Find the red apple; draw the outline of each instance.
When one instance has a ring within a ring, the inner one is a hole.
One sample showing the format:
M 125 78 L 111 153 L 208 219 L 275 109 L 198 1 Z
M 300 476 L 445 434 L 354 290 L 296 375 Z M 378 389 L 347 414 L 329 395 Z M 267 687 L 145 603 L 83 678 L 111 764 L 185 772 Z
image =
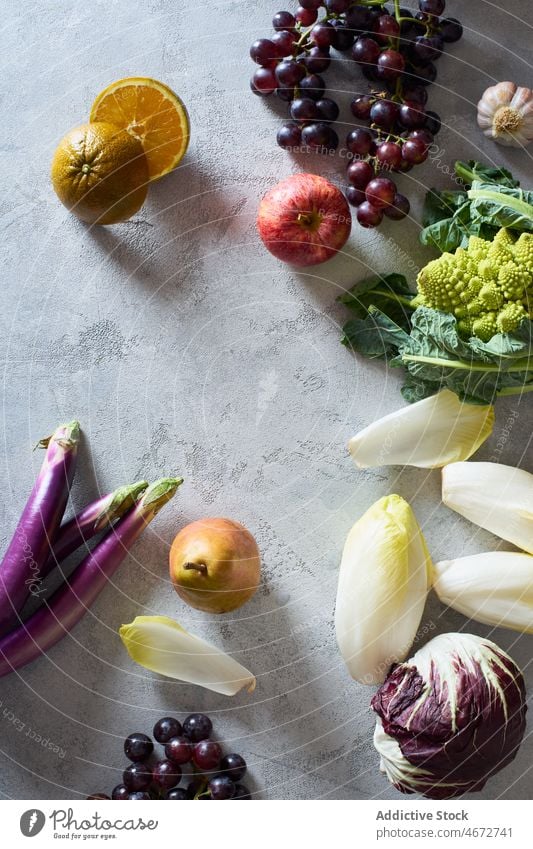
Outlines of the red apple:
M 347 202 L 341 191 L 326 179 L 313 174 L 301 173 L 281 181 L 264 196 L 259 207 L 257 222 L 258 232 L 267 249 L 280 260 L 299 266 L 309 266 L 327 261 L 345 245 L 351 230 L 351 213 Z

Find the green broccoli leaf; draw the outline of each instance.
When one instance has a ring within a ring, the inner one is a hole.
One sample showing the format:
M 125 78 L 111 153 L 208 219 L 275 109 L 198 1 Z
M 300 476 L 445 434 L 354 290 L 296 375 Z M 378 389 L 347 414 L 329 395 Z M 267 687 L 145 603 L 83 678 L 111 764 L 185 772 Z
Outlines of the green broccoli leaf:
M 343 303 L 360 319 L 365 319 L 368 315 L 371 307 L 377 307 L 401 326 L 408 329 L 410 325 L 409 317 L 413 310 L 410 303 L 414 296 L 404 275 L 393 273 L 391 274 L 373 276 L 357 283 L 352 289 L 340 296 L 338 300 Z
M 452 252 L 467 245 L 469 236 L 474 235 L 491 240 L 499 229 L 504 226 L 519 231 L 533 231 L 533 192 L 527 192 L 519 188 L 519 184 L 508 170 L 473 161 L 467 163 L 458 161 L 455 165 L 456 174 L 466 186 L 472 186 L 468 192 L 462 186 L 456 191 L 439 191 L 433 188 L 427 193 L 423 214 L 423 228 L 420 234 L 422 244 L 435 247 L 442 252 Z
M 513 188 L 519 186 L 519 182 L 515 179 L 510 171 L 502 167 L 495 167 L 471 160 L 466 163 L 461 161 L 455 162 L 455 170 L 456 174 L 463 183 L 470 185 L 476 180 L 486 182 L 495 183 L 501 186 L 507 186 Z
M 528 191 L 518 188 L 512 188 L 505 186 L 494 186 L 494 184 L 475 181 L 468 193 L 470 204 L 470 214 L 473 220 L 488 223 L 497 228 L 505 227 L 519 231 L 533 231 L 533 191 Z

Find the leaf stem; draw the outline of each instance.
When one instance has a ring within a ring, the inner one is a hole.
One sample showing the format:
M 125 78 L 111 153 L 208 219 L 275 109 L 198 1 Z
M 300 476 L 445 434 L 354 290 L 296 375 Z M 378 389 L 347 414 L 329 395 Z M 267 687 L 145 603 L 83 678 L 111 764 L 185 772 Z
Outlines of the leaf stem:
M 497 393 L 498 396 L 509 396 L 520 395 L 524 393 L 531 392 L 533 391 L 533 384 L 529 384 L 518 387 L 506 387 Z
M 478 189 L 470 189 L 468 192 L 468 198 L 471 200 L 482 199 L 493 201 L 503 207 L 509 208 L 515 211 L 533 223 L 533 206 L 526 202 L 516 197 L 497 191 Z
M 475 372 L 504 373 L 505 372 L 525 372 L 533 370 L 530 358 L 517 361 L 516 365 L 504 369 L 496 365 L 482 364 L 478 365 L 458 360 L 450 360 L 428 356 L 407 354 L 402 354 L 402 360 L 405 362 L 417 362 L 459 370 L 465 370 Z

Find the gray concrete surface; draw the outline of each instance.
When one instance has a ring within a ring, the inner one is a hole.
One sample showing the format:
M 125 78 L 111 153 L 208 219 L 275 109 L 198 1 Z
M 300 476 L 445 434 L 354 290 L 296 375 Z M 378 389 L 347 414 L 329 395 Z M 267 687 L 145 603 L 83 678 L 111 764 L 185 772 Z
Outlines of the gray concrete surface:
M 6 546 L 41 460 L 30 446 L 60 422 L 78 416 L 85 435 L 73 497 L 75 506 L 124 482 L 179 471 L 187 480 L 179 495 L 146 532 L 112 583 L 75 630 L 43 658 L 0 683 L 0 790 L 4 798 L 80 798 L 118 783 L 123 764 L 122 739 L 131 730 L 149 730 L 160 715 L 208 711 L 224 744 L 246 755 L 253 789 L 261 798 L 399 798 L 380 775 L 372 741 L 371 691 L 350 681 L 337 652 L 332 621 L 339 558 L 346 532 L 363 510 L 379 497 L 394 490 L 412 501 L 436 559 L 496 547 L 497 540 L 439 505 L 439 474 L 412 469 L 379 469 L 356 473 L 344 449 L 351 432 L 401 405 L 398 374 L 352 355 L 338 343 L 344 314 L 335 297 L 371 270 L 415 272 L 431 255 L 417 245 L 420 204 L 427 185 L 448 186 L 447 170 L 456 158 L 482 157 L 509 165 L 530 187 L 533 182 L 530 155 L 497 147 L 480 137 L 473 107 L 485 86 L 504 78 L 531 85 L 531 26 L 524 1 L 448 3 L 448 11 L 465 21 L 466 37 L 441 60 L 429 103 L 444 116 L 438 156 L 399 181 L 414 200 L 412 220 L 369 232 L 356 226 L 341 257 L 303 274 L 280 264 L 258 243 L 254 223 L 258 199 L 278 178 L 307 168 L 343 180 L 344 161 L 290 156 L 275 146 L 275 131 L 285 107 L 250 95 L 248 45 L 268 33 L 277 2 L 249 4 L 241 0 L 195 3 L 57 0 L 27 4 L 6 0 L 2 17 L 2 194 L 0 205 L 3 305 L 0 315 L 3 421 L 1 546 Z M 146 205 L 128 224 L 90 230 L 65 213 L 50 187 L 48 172 L 54 146 L 68 128 L 85 120 L 95 94 L 113 80 L 133 73 L 161 78 L 181 95 L 190 110 L 193 142 L 179 170 L 152 188 Z M 175 532 L 190 520 L 209 515 L 228 515 L 244 522 L 256 534 L 264 559 L 263 585 L 254 599 L 236 614 L 215 619 L 184 607 L 168 582 L 166 554 Z M 166 614 L 233 653 L 258 674 L 256 693 L 229 699 L 147 673 L 129 661 L 117 635 L 118 626 L 143 613 Z M 479 454 L 488 459 L 505 428 L 501 461 L 533 469 L 530 446 L 532 398 L 499 403 L 494 437 Z M 489 635 L 522 664 L 533 692 L 532 637 L 472 624 L 429 600 L 424 622 L 427 635 L 458 628 Z M 485 787 L 481 798 L 532 798 L 532 739 L 529 735 L 515 761 Z M 365 84 L 353 65 L 341 62 L 328 79 L 349 122 L 347 102 Z M 36 734 L 61 751 L 44 748 Z

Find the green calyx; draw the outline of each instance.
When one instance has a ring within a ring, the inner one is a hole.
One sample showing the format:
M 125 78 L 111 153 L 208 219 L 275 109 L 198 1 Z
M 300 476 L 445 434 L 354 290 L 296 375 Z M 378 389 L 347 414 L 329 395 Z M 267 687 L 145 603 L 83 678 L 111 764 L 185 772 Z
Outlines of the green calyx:
M 148 485 L 147 481 L 142 480 L 130 485 L 123 486 L 118 488 L 110 495 L 108 503 L 99 514 L 95 522 L 95 530 L 100 530 L 122 516 L 136 503 L 142 493 L 147 489 Z
M 146 490 L 139 503 L 140 507 L 149 511 L 154 515 L 174 496 L 178 488 L 183 482 L 183 478 L 169 478 L 161 479 L 151 484 Z
M 76 446 L 79 442 L 81 434 L 81 429 L 80 424 L 76 419 L 64 425 L 60 425 L 50 436 L 41 439 L 34 448 L 40 448 L 47 449 L 53 440 L 66 449 L 70 449 Z

